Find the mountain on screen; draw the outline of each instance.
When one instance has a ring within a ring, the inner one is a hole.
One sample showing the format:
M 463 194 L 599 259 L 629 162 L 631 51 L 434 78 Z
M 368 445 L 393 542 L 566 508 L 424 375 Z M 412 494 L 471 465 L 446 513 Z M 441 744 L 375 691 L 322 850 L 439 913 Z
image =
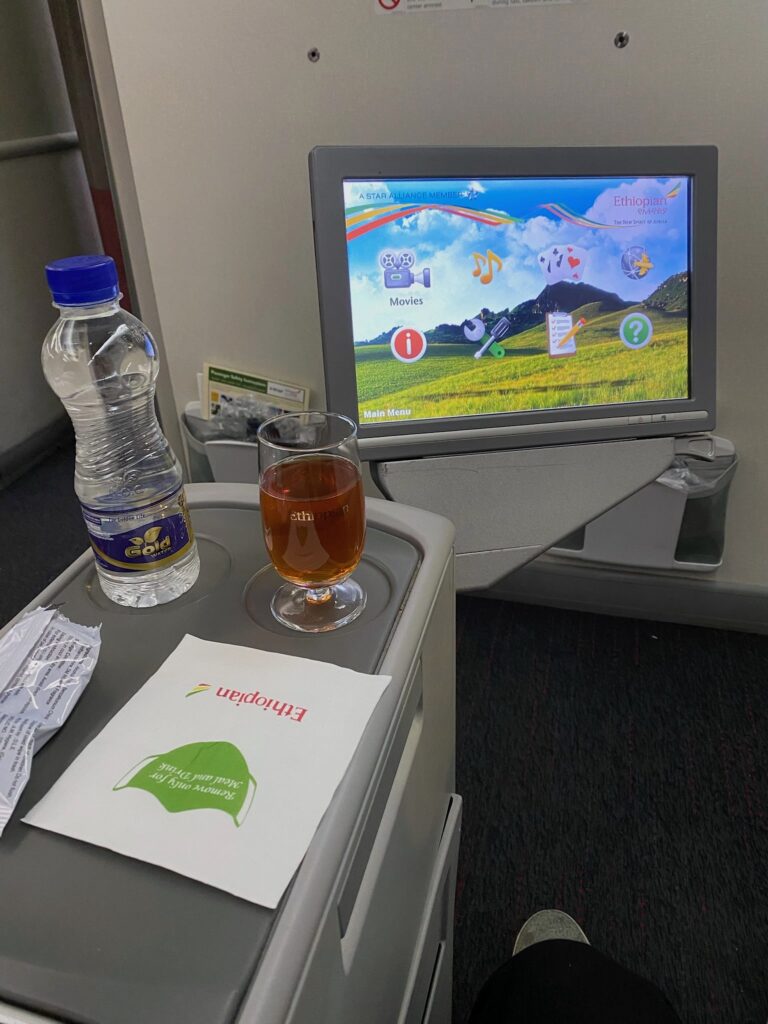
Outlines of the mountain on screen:
M 587 305 L 592 305 L 595 314 L 619 311 L 634 304 L 621 299 L 617 294 L 608 292 L 586 283 L 557 282 L 546 286 L 536 298 L 522 302 L 512 309 L 505 309 L 495 312 L 488 309 L 478 310 L 468 310 L 468 318 L 476 316 L 481 312 L 485 321 L 491 324 L 504 315 L 511 323 L 510 335 L 515 335 L 543 323 L 547 313 L 556 311 L 568 313 Z M 462 324 L 443 323 L 425 332 L 428 343 L 458 343 L 477 344 L 466 340 Z M 396 324 L 381 334 L 360 344 L 388 344 Z M 663 284 L 654 295 L 662 290 Z
M 547 285 L 536 298 L 521 303 L 508 313 L 498 314 L 508 316 L 512 325 L 512 334 L 519 333 L 541 323 L 548 312 L 562 312 L 569 313 L 584 306 L 595 304 L 595 311 L 602 313 L 615 312 L 628 307 L 634 303 L 621 299 L 617 294 L 608 292 L 587 283 L 558 282 L 552 285 Z
M 664 281 L 643 303 L 649 309 L 661 310 L 667 312 L 678 312 L 687 311 L 688 303 L 689 273 L 685 271 L 671 276 Z

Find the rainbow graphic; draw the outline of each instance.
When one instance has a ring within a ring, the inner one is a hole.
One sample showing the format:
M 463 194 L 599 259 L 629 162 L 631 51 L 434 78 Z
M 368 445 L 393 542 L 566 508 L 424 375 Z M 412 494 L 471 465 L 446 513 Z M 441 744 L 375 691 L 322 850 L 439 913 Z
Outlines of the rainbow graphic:
M 383 207 L 358 206 L 347 208 L 346 224 L 348 241 L 397 220 L 417 213 L 423 210 L 435 210 L 462 217 L 491 226 L 498 226 L 519 222 L 523 219 L 505 214 L 453 205 L 432 203 L 420 204 L 395 204 Z
M 541 204 L 541 208 L 546 210 L 563 220 L 574 225 L 595 229 L 616 229 L 623 225 L 609 224 L 605 224 L 597 222 L 575 212 L 568 207 L 558 203 Z
M 205 684 L 201 683 L 193 687 L 185 696 L 188 697 L 197 694 L 205 692 L 211 688 L 211 684 Z
M 426 210 L 435 210 L 461 217 L 490 226 L 499 226 L 522 222 L 524 218 L 514 217 L 508 214 L 450 204 L 430 203 L 402 203 L 376 207 L 361 205 L 347 208 L 345 222 L 348 242 L 385 225 Z M 602 230 L 614 230 L 629 225 L 607 224 L 595 221 L 560 203 L 553 202 L 541 204 L 541 208 L 568 223 L 581 227 Z M 678 181 L 664 197 L 669 200 L 676 198 L 680 193 L 682 184 Z
M 606 224 L 594 221 L 559 203 L 541 203 L 541 207 L 566 222 L 577 226 L 595 229 L 616 229 L 630 225 Z M 682 183 L 678 181 L 664 197 L 669 200 L 676 198 L 681 191 Z

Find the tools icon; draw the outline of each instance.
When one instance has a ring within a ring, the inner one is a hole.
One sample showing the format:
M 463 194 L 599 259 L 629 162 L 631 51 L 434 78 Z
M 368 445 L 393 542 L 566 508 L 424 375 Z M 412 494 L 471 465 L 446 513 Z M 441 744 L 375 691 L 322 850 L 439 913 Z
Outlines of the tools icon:
M 384 272 L 384 284 L 387 289 L 400 288 L 409 288 L 415 283 L 420 283 L 426 288 L 431 288 L 431 275 L 430 268 L 426 267 L 416 272 L 412 270 L 416 260 L 415 254 L 410 250 L 402 250 L 398 252 L 393 250 L 386 250 L 379 254 L 379 262 Z
M 476 359 L 481 358 L 487 351 L 496 358 L 502 358 L 505 354 L 505 350 L 499 343 L 501 339 L 508 335 L 511 327 L 510 321 L 505 317 L 500 318 L 488 332 L 482 318 L 478 317 L 465 322 L 463 328 L 465 337 L 469 341 L 481 343 L 481 348 L 473 354 Z

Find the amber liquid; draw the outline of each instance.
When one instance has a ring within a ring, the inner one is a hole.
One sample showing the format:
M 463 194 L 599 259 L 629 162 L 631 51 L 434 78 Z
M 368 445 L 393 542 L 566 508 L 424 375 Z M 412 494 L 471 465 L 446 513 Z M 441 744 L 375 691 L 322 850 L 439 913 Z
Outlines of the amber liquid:
M 266 546 L 277 572 L 286 580 L 304 587 L 323 587 L 343 580 L 355 569 L 361 557 L 365 538 L 365 504 L 360 470 L 355 464 L 340 456 L 317 454 L 291 458 L 267 467 L 261 478 L 261 513 Z

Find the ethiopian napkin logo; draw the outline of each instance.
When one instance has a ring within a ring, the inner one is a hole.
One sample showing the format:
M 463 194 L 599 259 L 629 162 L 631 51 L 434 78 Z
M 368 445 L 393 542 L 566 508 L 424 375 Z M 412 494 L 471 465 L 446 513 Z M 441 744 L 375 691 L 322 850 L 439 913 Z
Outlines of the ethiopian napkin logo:
M 214 693 L 215 698 L 226 700 L 237 708 L 245 705 L 265 711 L 271 711 L 279 717 L 294 722 L 302 722 L 309 709 L 272 697 L 268 697 L 257 690 L 250 692 L 243 692 L 229 688 L 217 686 Z M 203 683 L 197 683 L 185 694 L 185 698 L 195 695 L 205 693 L 213 689 L 213 684 Z
M 187 697 L 198 694 L 206 692 L 211 688 L 211 684 L 200 683 L 194 686 L 185 696 Z
M 148 528 L 142 537 L 131 537 L 131 545 L 125 549 L 125 556 L 129 558 L 136 558 L 141 556 L 148 557 L 165 550 L 171 547 L 171 538 L 167 535 L 161 540 L 162 525 Z
M 232 818 L 238 828 L 242 824 L 250 809 L 256 789 L 256 781 L 250 772 L 245 758 L 237 747 L 226 741 L 188 743 L 163 754 L 150 756 L 135 766 L 113 787 L 113 792 L 128 788 L 141 789 L 153 795 L 169 813 L 203 809 L 221 810 Z

